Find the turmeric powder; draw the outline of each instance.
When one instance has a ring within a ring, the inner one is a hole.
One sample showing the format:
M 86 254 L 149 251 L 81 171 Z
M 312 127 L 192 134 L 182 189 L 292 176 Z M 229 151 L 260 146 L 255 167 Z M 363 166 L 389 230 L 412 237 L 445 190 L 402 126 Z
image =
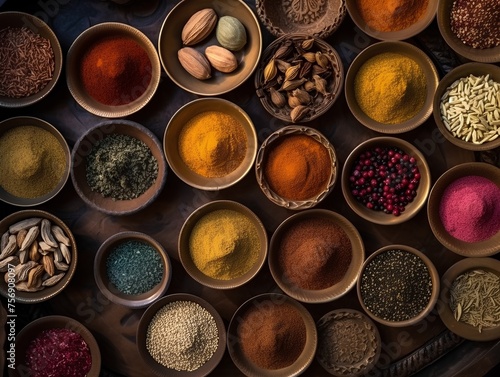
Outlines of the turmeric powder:
M 354 82 L 354 92 L 356 100 L 362 111 L 371 118 L 381 123 L 388 124 L 397 124 L 405 122 L 415 116 L 422 108 L 426 99 L 426 78 L 423 70 L 418 63 L 405 55 L 394 53 L 382 53 L 366 61 L 360 68 L 356 75 Z
M 186 123 L 179 136 L 178 145 L 180 157 L 189 168 L 196 173 L 207 178 L 217 178 L 225 176 L 236 170 L 243 160 L 246 154 L 247 148 L 247 137 L 242 124 L 234 117 L 228 114 L 216 111 L 206 111 L 195 116 Z
M 255 226 L 248 217 L 236 211 L 223 209 L 211 212 L 204 216 L 195 224 L 190 235 L 189 244 L 190 255 L 196 267 L 206 275 L 218 280 L 230 280 L 242 276 L 252 268 L 258 259 L 260 248 L 260 242 L 257 230 Z

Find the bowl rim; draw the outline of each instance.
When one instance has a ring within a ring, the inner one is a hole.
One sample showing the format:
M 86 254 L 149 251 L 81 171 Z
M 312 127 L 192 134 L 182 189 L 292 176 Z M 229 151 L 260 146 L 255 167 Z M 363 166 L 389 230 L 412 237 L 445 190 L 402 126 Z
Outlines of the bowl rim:
M 421 251 L 408 245 L 398 244 L 394 244 L 384 246 L 378 249 L 369 256 L 368 257 L 363 264 L 357 284 L 357 292 L 358 300 L 364 312 L 373 320 L 383 325 L 391 327 L 406 327 L 417 323 L 425 318 L 434 308 L 439 298 L 440 286 L 440 281 L 438 272 L 433 262 Z M 427 305 L 419 314 L 412 318 L 401 321 L 395 321 L 385 320 L 377 316 L 368 309 L 364 303 L 361 291 L 361 278 L 367 266 L 378 256 L 392 250 L 399 250 L 413 254 L 420 258 L 427 268 L 432 282 L 432 290 L 430 299 Z
M 231 359 L 238 369 L 249 377 L 277 377 L 282 376 L 286 373 L 288 377 L 300 376 L 311 364 L 314 359 L 316 352 L 318 340 L 318 336 L 315 322 L 311 314 L 301 303 L 289 296 L 281 293 L 263 293 L 252 297 L 241 304 L 236 310 L 231 318 L 228 327 L 228 335 L 227 348 Z M 237 330 L 238 323 L 241 319 L 241 315 L 247 311 L 251 305 L 258 306 L 267 301 L 271 301 L 275 305 L 279 305 L 285 303 L 292 306 L 299 311 L 304 321 L 306 328 L 306 343 L 302 352 L 298 359 L 288 367 L 275 370 L 268 370 L 252 365 L 248 366 L 239 356 Z M 296 363 L 302 358 L 307 360 L 301 365 Z
M 429 166 L 422 152 L 411 143 L 400 138 L 392 136 L 379 136 L 364 140 L 351 151 L 345 161 L 342 172 L 341 183 L 343 195 L 348 205 L 357 215 L 370 222 L 381 225 L 393 225 L 400 224 L 409 220 L 416 216 L 426 204 L 431 186 L 431 175 Z M 379 211 L 381 216 L 374 216 L 378 212 L 367 209 L 352 196 L 349 186 L 349 176 L 354 160 L 363 150 L 368 148 L 373 145 L 389 145 L 399 147 L 409 154 L 411 154 L 417 158 L 417 162 L 421 176 L 416 199 L 408 205 L 413 206 L 412 211 L 405 210 L 400 216 L 396 216 Z
M 62 148 L 64 150 L 66 166 L 63 175 L 55 188 L 48 193 L 40 197 L 34 198 L 20 198 L 8 193 L 0 186 L 0 200 L 6 203 L 20 207 L 30 207 L 42 204 L 54 198 L 65 186 L 69 178 L 72 165 L 71 152 L 68 144 L 66 140 L 59 130 L 52 124 L 40 118 L 29 116 L 16 116 L 0 121 L 0 138 L 9 130 L 19 127 L 22 127 L 21 122 L 27 126 L 34 126 L 46 130 L 56 137 Z
M 267 260 L 268 252 L 268 238 L 266 229 L 260 219 L 250 208 L 239 202 L 225 199 L 211 201 L 204 204 L 195 209 L 186 219 L 183 224 L 179 233 L 177 243 L 177 252 L 181 263 L 184 269 L 190 277 L 202 285 L 212 289 L 225 290 L 239 287 L 247 283 L 255 277 L 260 271 Z M 254 266 L 247 272 L 241 276 L 233 279 L 227 280 L 216 279 L 205 275 L 196 268 L 189 255 L 189 250 L 185 247 L 189 239 L 192 229 L 202 217 L 208 214 L 221 209 L 228 209 L 242 214 L 251 220 L 258 232 L 261 243 L 261 247 L 258 260 Z
M 454 181 L 462 177 L 470 175 L 475 175 L 485 177 L 495 183 L 490 177 L 497 176 L 500 183 L 500 171 L 498 167 L 485 162 L 466 162 L 451 167 L 438 177 L 430 191 L 427 206 L 427 211 L 428 221 L 432 232 L 441 245 L 459 255 L 466 257 L 487 257 L 492 256 L 500 252 L 500 247 L 496 240 L 500 240 L 500 232 L 488 239 L 483 241 L 470 243 L 459 240 L 448 234 L 440 220 L 439 211 L 440 198 L 447 187 Z M 451 182 L 447 183 L 449 178 L 456 176 Z M 473 250 L 473 254 L 469 251 L 466 250 Z
M 258 184 L 261 190 L 270 201 L 279 206 L 292 210 L 299 210 L 308 209 L 316 206 L 328 196 L 333 190 L 338 180 L 340 174 L 339 170 L 340 168 L 336 151 L 333 145 L 321 132 L 314 128 L 303 125 L 292 124 L 284 126 L 273 132 L 263 141 L 258 149 L 255 161 L 255 173 Z M 273 191 L 267 183 L 263 169 L 263 165 L 266 158 L 267 148 L 277 141 L 284 138 L 296 135 L 304 135 L 309 137 L 323 145 L 327 149 L 331 161 L 332 171 L 326 187 L 314 197 L 304 200 L 290 200 L 282 197 Z
M 339 213 L 325 209 L 309 209 L 293 214 L 280 223 L 271 237 L 268 255 L 268 263 L 271 274 L 278 287 L 287 295 L 296 300 L 305 303 L 322 303 L 331 302 L 345 296 L 355 286 L 360 275 L 362 266 L 365 259 L 365 247 L 361 236 L 359 232 L 356 228 L 349 220 Z M 278 254 L 278 247 L 282 237 L 288 230 L 290 226 L 309 218 L 326 218 L 334 222 L 339 225 L 349 238 L 351 245 L 351 249 L 352 259 L 349 268 L 341 281 L 330 287 L 320 290 L 308 290 L 289 284 L 281 278 L 281 272 L 276 259 Z
M 121 118 L 135 113 L 143 108 L 150 102 L 158 87 L 161 75 L 161 71 L 159 59 L 154 45 L 148 37 L 139 29 L 126 23 L 106 21 L 91 26 L 80 33 L 72 43 L 68 50 L 66 58 L 66 78 L 67 86 L 73 98 L 82 108 L 95 115 L 106 118 Z M 147 54 L 151 63 L 151 79 L 143 94 L 135 100 L 127 104 L 116 106 L 106 105 L 94 100 L 91 96 L 86 94 L 85 90 L 81 86 L 77 72 L 81 57 L 85 51 L 85 46 L 90 40 L 94 41 L 112 35 L 122 35 L 133 40 L 139 44 Z
M 427 121 L 433 113 L 433 101 L 439 82 L 439 75 L 436 66 L 427 54 L 415 45 L 405 41 L 378 41 L 363 49 L 352 61 L 346 73 L 344 94 L 349 108 L 353 116 L 364 126 L 374 131 L 385 134 L 401 134 L 415 129 Z M 408 57 L 420 66 L 426 77 L 426 99 L 421 109 L 411 118 L 402 123 L 394 124 L 387 124 L 379 122 L 369 117 L 359 106 L 355 98 L 354 82 L 359 69 L 371 58 L 378 56 L 388 52 Z
M 19 11 L 5 11 L 0 13 L 0 17 L 14 17 L 24 19 L 24 25 L 33 31 L 32 27 L 42 29 L 48 36 L 54 55 L 54 71 L 52 79 L 38 92 L 27 97 L 17 98 L 11 98 L 4 96 L 0 96 L 0 107 L 11 108 L 22 108 L 38 102 L 47 97 L 52 91 L 59 80 L 61 74 L 64 61 L 64 58 L 61 46 L 59 40 L 54 32 L 46 22 L 39 18 L 31 14 Z
M 172 266 L 168 254 L 162 245 L 152 237 L 144 233 L 136 231 L 122 231 L 107 238 L 100 246 L 94 258 L 94 279 L 101 293 L 111 301 L 117 304 L 134 309 L 144 308 L 165 294 L 170 284 L 172 276 Z M 160 282 L 153 289 L 138 295 L 127 295 L 120 292 L 116 292 L 114 288 L 107 277 L 102 274 L 103 270 L 107 271 L 105 265 L 106 259 L 116 246 L 127 241 L 136 241 L 147 244 L 155 249 L 161 258 L 163 267 L 163 276 Z
M 225 352 L 227 333 L 223 319 L 213 305 L 203 298 L 194 294 L 186 293 L 174 293 L 163 297 L 154 302 L 145 310 L 140 319 L 137 327 L 136 336 L 136 343 L 141 359 L 148 365 L 149 369 L 159 376 L 165 376 L 168 372 L 168 376 L 177 377 L 184 377 L 188 376 L 195 377 L 202 377 L 206 376 L 212 372 L 220 362 Z M 199 368 L 191 372 L 183 371 L 178 371 L 165 367 L 154 360 L 145 347 L 147 332 L 151 320 L 158 311 L 166 305 L 177 301 L 188 301 L 193 302 L 199 305 L 209 312 L 215 321 L 217 326 L 219 338 L 217 349 L 210 359 L 203 365 Z

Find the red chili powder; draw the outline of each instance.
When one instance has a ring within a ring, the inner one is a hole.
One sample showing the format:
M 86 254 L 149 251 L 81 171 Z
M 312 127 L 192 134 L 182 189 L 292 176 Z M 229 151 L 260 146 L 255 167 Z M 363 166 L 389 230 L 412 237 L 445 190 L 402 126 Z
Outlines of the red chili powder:
M 26 362 L 29 369 L 31 377 L 85 377 L 90 370 L 92 363 L 90 349 L 81 335 L 71 330 L 63 328 L 54 328 L 42 332 L 34 339 L 30 343 L 27 349 L 26 356 Z
M 500 188 L 492 181 L 484 177 L 471 175 L 460 178 L 451 183 L 444 191 L 439 208 L 439 212 L 440 218 L 444 227 L 449 234 L 458 239 L 467 242 L 478 242 L 486 240 L 495 235 L 500 229 Z

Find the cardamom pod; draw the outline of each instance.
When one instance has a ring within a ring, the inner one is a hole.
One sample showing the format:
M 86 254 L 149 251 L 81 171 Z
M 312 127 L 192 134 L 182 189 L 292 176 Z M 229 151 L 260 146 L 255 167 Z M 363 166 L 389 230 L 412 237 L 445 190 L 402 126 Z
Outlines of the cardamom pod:
M 313 52 L 307 52 L 303 54 L 302 53 L 302 57 L 307 61 L 312 63 L 316 63 L 316 54 Z
M 267 64 L 264 69 L 263 76 L 264 74 L 264 83 L 266 83 L 270 81 L 276 76 L 277 72 L 276 64 L 274 59 L 271 59 Z
M 277 59 L 281 59 L 285 58 L 291 53 L 293 49 L 292 42 L 291 40 L 286 40 L 285 42 L 281 44 L 279 48 L 274 52 L 273 58 Z
M 309 50 L 313 47 L 314 43 L 314 38 L 309 38 L 302 41 L 301 46 L 304 50 Z
M 299 78 L 302 78 L 306 76 L 310 73 L 312 65 L 312 63 L 307 61 L 305 61 L 300 70 L 299 74 Z
M 213 8 L 206 8 L 198 11 L 191 16 L 186 23 L 183 28 L 181 32 L 181 38 L 184 46 L 190 46 L 200 42 L 206 38 L 214 29 L 217 23 L 217 15 Z
M 292 122 L 296 122 L 301 120 L 309 113 L 310 109 L 309 107 L 303 105 L 299 105 L 291 110 L 290 114 L 291 120 Z
M 283 60 L 279 59 L 274 59 L 277 67 L 280 72 L 285 73 L 287 69 L 291 66 L 291 64 Z
M 315 59 L 317 64 L 321 67 L 325 69 L 327 69 L 329 63 L 329 59 L 320 51 L 317 51 L 315 54 Z
M 284 107 L 286 104 L 286 100 L 284 95 L 272 87 L 268 90 L 270 91 L 271 99 L 274 105 L 280 108 Z
M 296 107 L 301 105 L 301 101 L 296 97 L 292 95 L 289 95 L 288 98 L 288 104 L 292 109 Z
M 288 91 L 290 91 L 299 87 L 307 80 L 304 78 L 300 78 L 302 79 L 290 80 L 285 80 L 282 85 L 281 90 Z
M 320 75 L 324 74 L 328 72 L 328 69 L 323 68 L 320 66 L 316 64 L 313 64 L 311 72 L 312 76 L 316 75 Z
M 285 72 L 285 81 L 295 79 L 298 75 L 301 68 L 300 64 L 295 64 L 297 65 L 290 66 Z
M 312 101 L 312 96 L 305 90 L 299 88 L 292 91 L 292 96 L 298 99 L 300 104 L 303 105 L 307 105 L 311 103 Z
M 316 89 L 314 82 L 307 80 L 303 85 L 304 90 L 307 90 L 305 91 L 310 92 Z
M 201 53 L 195 49 L 191 47 L 182 47 L 178 52 L 178 58 L 180 63 L 185 70 L 191 75 L 196 78 L 200 80 L 205 80 L 211 78 L 211 71 L 210 64 L 206 57 Z
M 318 92 L 326 96 L 327 95 L 329 94 L 326 88 L 327 82 L 326 80 L 322 78 L 318 75 L 314 75 L 313 77 L 315 84 L 317 92 Z

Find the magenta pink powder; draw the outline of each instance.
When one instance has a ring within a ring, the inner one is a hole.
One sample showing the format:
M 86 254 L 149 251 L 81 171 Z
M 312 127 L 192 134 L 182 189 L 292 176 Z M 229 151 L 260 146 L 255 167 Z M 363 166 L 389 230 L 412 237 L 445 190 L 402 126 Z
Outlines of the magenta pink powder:
M 478 242 L 486 240 L 495 235 L 500 229 L 500 188 L 492 181 L 484 177 L 471 175 L 460 178 L 451 183 L 444 191 L 440 204 L 439 213 L 443 226 L 449 234 L 458 239 L 467 242 Z

